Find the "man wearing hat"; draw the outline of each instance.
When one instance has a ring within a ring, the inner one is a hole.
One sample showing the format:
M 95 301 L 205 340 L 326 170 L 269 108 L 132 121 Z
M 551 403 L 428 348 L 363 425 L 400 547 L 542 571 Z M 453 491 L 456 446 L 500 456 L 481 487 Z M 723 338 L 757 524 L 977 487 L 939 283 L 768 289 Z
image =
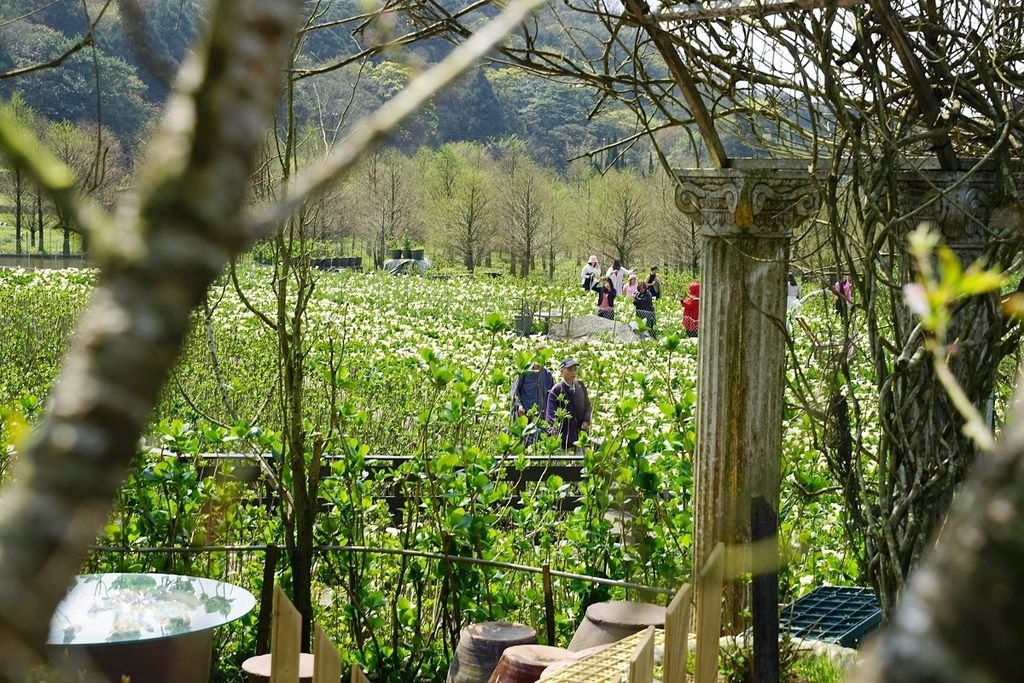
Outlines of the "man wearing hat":
M 591 291 L 596 283 L 596 279 L 600 273 L 598 265 L 598 257 L 595 255 L 591 255 L 588 262 L 583 268 L 581 274 L 581 286 L 586 291 Z
M 591 425 L 592 409 L 585 385 L 576 379 L 577 361 L 569 356 L 560 363 L 561 380 L 548 393 L 545 417 L 552 435 L 561 434 L 562 448 L 568 450 L 574 448 L 582 432 L 588 432 Z M 558 419 L 561 410 L 562 419 Z

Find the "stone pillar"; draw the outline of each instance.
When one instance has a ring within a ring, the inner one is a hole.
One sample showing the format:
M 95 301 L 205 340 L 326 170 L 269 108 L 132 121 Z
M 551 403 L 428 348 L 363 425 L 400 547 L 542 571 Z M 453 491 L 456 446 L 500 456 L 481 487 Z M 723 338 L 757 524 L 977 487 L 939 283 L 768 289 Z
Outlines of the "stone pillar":
M 893 172 L 892 196 L 884 196 L 881 205 L 896 207 L 900 219 L 884 215 L 876 220 L 889 222 L 893 237 L 886 246 L 890 255 L 879 256 L 864 279 L 879 300 L 894 283 L 890 328 L 885 332 L 897 349 L 908 349 L 899 356 L 875 345 L 875 365 L 892 368 L 879 389 L 879 421 L 887 438 L 879 457 L 892 464 L 878 474 L 878 524 L 870 524 L 866 534 L 867 550 L 874 558 L 867 577 L 878 593 L 884 613 L 892 615 L 909 574 L 933 545 L 935 536 L 944 524 L 956 490 L 980 452 L 978 446 L 962 432 L 964 420 L 935 374 L 930 354 L 919 355 L 925 343 L 916 330 L 919 320 L 903 303 L 897 286 L 914 281 L 918 268 L 907 251 L 907 235 L 920 224 L 927 224 L 966 266 L 985 252 L 991 263 L 1005 269 L 1020 249 L 1019 225 L 1008 224 L 998 209 L 1006 204 L 992 167 L 967 161 L 970 172 L 952 172 L 926 166 Z M 991 424 L 992 392 L 1002 352 L 999 342 L 1007 331 L 998 307 L 998 295 L 970 297 L 956 305 L 946 334 L 947 365 L 968 399 Z M 923 490 L 911 496 L 909 482 L 929 482 Z
M 777 514 L 779 497 L 785 353 L 786 282 L 791 230 L 820 205 L 814 176 L 808 172 L 807 164 L 770 160 L 735 160 L 729 169 L 678 171 L 677 206 L 701 227 L 701 290 L 697 390 L 697 437 L 695 459 L 694 573 L 698 573 L 716 543 L 723 542 L 727 548 L 726 577 L 736 576 L 738 563 L 745 564 L 743 547 L 750 541 L 750 501 L 753 496 L 763 496 Z M 726 629 L 738 627 L 744 592 L 735 580 L 727 583 L 723 623 Z M 698 597 L 697 628 L 706 620 Z

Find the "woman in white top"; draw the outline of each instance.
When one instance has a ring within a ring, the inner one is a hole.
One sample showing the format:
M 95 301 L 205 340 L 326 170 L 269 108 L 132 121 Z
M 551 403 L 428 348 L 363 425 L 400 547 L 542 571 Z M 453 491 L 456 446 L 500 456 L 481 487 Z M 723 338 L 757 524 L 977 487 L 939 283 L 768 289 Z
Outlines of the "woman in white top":
M 793 274 L 789 274 L 788 277 L 787 304 L 787 310 L 792 309 L 798 303 L 800 294 L 800 288 Z
M 613 264 L 606 273 L 606 277 L 611 281 L 612 285 L 616 292 L 622 292 L 624 283 L 627 281 L 628 277 L 633 272 L 623 266 L 620 261 L 616 259 Z
M 586 291 L 591 291 L 596 283 L 600 273 L 598 265 L 598 259 L 596 255 L 591 255 L 587 263 L 583 268 L 581 274 L 581 286 Z

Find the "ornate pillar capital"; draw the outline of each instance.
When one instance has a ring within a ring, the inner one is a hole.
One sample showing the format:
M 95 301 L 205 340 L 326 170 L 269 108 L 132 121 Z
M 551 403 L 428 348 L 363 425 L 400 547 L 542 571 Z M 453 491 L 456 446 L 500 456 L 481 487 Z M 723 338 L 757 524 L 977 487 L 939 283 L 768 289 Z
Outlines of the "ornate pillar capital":
M 919 168 L 900 171 L 897 176 L 900 210 L 911 226 L 924 221 L 932 222 L 941 233 L 944 241 L 958 251 L 972 251 L 982 249 L 987 241 L 986 232 L 983 228 L 988 222 L 991 213 L 1000 199 L 1000 193 L 996 173 L 989 168 L 983 167 L 969 172 Z
M 794 226 L 821 207 L 821 198 L 815 174 L 808 166 L 809 162 L 750 159 L 734 161 L 729 169 L 695 169 L 677 170 L 676 204 L 679 209 L 688 215 L 701 227 L 702 235 L 709 237 L 748 236 L 787 237 Z

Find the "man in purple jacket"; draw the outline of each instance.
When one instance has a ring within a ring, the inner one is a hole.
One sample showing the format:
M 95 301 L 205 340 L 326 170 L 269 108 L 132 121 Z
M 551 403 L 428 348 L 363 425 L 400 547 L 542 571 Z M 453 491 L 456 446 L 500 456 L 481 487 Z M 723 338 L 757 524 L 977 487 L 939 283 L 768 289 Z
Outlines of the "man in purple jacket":
M 569 450 L 574 448 L 581 432 L 588 432 L 591 425 L 592 409 L 585 385 L 576 379 L 577 361 L 569 356 L 560 363 L 561 380 L 548 393 L 546 409 L 544 415 L 552 435 L 561 433 L 562 449 Z M 559 410 L 563 413 L 562 419 L 558 419 Z

